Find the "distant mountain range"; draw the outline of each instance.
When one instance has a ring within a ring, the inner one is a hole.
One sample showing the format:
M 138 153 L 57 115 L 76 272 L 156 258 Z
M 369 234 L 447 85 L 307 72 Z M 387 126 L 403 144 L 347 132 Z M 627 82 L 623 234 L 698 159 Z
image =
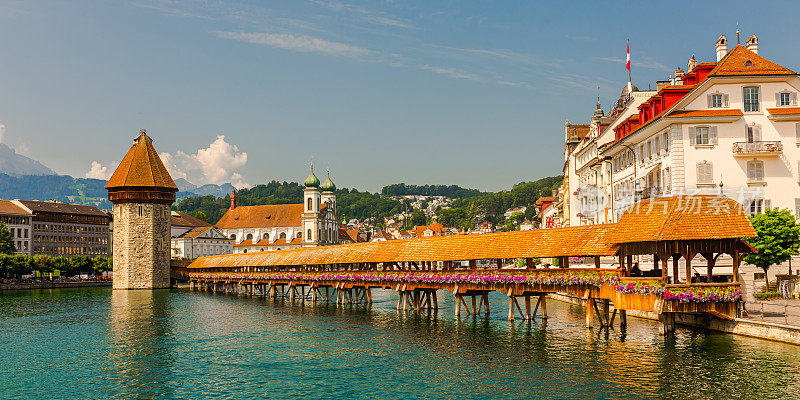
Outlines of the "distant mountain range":
M 0 143 L 0 172 L 13 176 L 36 175 L 56 175 L 56 172 L 37 161 L 25 156 L 18 154 L 15 150 L 4 144 Z
M 179 189 L 178 200 L 185 198 L 211 195 L 217 197 L 224 197 L 232 192 L 235 188 L 231 183 L 226 183 L 219 185 L 211 184 L 207 184 L 199 187 L 195 185 L 183 178 L 179 178 L 174 180 Z

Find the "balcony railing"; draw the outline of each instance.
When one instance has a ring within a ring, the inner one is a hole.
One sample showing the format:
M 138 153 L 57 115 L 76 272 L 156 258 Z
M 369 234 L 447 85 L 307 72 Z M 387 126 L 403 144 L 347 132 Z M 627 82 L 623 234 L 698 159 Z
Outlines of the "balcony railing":
M 657 197 L 666 196 L 670 194 L 670 189 L 661 187 L 647 187 L 642 189 L 640 195 L 640 199 L 647 199 Z
M 753 142 L 734 142 L 732 150 L 734 156 L 765 155 L 774 155 L 781 154 L 783 150 L 783 146 L 781 141 L 757 141 Z

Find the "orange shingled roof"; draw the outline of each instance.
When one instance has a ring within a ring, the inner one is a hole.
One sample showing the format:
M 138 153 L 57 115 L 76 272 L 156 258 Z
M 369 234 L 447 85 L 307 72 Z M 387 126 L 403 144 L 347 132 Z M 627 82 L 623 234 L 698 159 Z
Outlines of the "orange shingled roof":
M 675 110 L 665 117 L 668 118 L 697 117 L 729 116 L 742 116 L 743 114 L 741 110 L 737 109 L 716 109 L 712 110 Z
M 0 200 L 0 214 L 9 214 L 28 215 L 32 215 L 32 214 L 16 205 L 8 200 Z
M 385 262 L 430 261 L 541 257 L 613 255 L 617 248 L 607 240 L 611 225 L 594 225 L 588 226 L 560 228 L 541 230 L 506 232 L 478 235 L 441 236 L 403 240 L 395 240 L 379 242 L 367 242 L 338 245 L 230 255 L 224 255 L 200 258 L 190 265 L 191 268 L 229 267 L 234 266 L 274 266 L 336 264 L 362 262 Z
M 201 220 L 188 214 L 178 211 L 172 211 L 171 220 L 171 226 L 176 227 L 210 227 L 211 224 Z
M 709 76 L 732 76 L 755 75 L 792 75 L 797 73 L 773 62 L 749 50 L 742 45 L 738 45 L 731 50 L 719 61 L 714 69 L 709 74 Z M 745 65 L 749 60 L 750 66 Z
M 303 204 L 285 204 L 279 205 L 239 206 L 233 209 L 229 209 L 216 225 L 219 229 L 255 228 L 253 227 L 281 227 L 300 226 L 303 209 Z
M 213 228 L 210 226 L 202 226 L 200 227 L 196 227 L 191 230 L 180 236 L 182 238 L 196 238 Z
M 179 191 L 153 146 L 152 141 L 143 129 L 138 138 L 134 140 L 133 144 L 105 186 L 106 189 L 120 188 L 125 187 L 140 187 L 170 189 L 168 190 Z
M 678 196 L 648 199 L 638 202 L 621 217 L 610 239 L 615 243 L 646 242 L 672 240 L 720 239 L 756 237 L 756 234 L 741 205 L 730 197 L 707 195 Z
M 772 115 L 785 115 L 800 114 L 800 107 L 779 107 L 777 108 L 767 108 L 767 111 Z

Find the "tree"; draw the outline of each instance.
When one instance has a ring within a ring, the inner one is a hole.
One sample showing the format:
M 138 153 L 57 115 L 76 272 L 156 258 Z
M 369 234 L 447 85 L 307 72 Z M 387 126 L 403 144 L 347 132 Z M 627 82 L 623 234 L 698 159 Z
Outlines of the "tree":
M 755 248 L 757 252 L 747 254 L 743 260 L 762 269 L 765 274 L 765 281 L 768 285 L 767 271 L 774 264 L 779 264 L 790 259 L 791 255 L 796 255 L 800 246 L 800 227 L 789 210 L 780 210 L 776 208 L 765 210 L 764 214 L 757 214 L 749 218 L 756 232 L 757 237 L 744 240 Z
M 112 270 L 110 259 L 102 256 L 98 256 L 92 259 L 93 265 L 93 271 L 95 275 L 101 275 L 108 271 Z
M 69 258 L 70 264 L 70 275 L 78 275 L 84 272 L 88 274 L 89 272 L 93 271 L 94 264 L 92 260 L 89 256 L 83 255 L 76 255 Z
M 13 238 L 10 232 L 4 224 L 0 222 L 0 254 L 15 254 L 16 248 L 13 242 Z
M 202 211 L 198 211 L 195 217 L 200 220 L 208 223 L 209 221 L 209 220 L 206 214 Z
M 427 219 L 425 215 L 422 211 L 416 210 L 411 214 L 411 221 L 413 225 L 418 226 L 426 225 L 427 221 Z

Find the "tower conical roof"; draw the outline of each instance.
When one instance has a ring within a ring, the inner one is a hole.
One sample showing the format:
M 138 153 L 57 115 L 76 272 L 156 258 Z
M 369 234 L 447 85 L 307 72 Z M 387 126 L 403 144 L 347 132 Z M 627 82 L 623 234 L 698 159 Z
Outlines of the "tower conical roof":
M 336 186 L 335 185 L 330 178 L 330 172 L 328 169 L 327 173 L 327 177 L 320 187 L 322 191 L 325 191 L 332 192 L 336 190 Z
M 105 186 L 109 190 L 126 187 L 145 188 L 157 188 L 172 191 L 178 191 L 177 187 L 161 160 L 145 130 L 141 130 L 139 136 L 135 139 L 133 144 Z
M 309 175 L 304 182 L 305 187 L 308 188 L 317 188 L 320 186 L 320 182 L 318 178 L 316 176 L 313 171 L 313 165 L 312 163 L 311 170 L 311 171 Z

